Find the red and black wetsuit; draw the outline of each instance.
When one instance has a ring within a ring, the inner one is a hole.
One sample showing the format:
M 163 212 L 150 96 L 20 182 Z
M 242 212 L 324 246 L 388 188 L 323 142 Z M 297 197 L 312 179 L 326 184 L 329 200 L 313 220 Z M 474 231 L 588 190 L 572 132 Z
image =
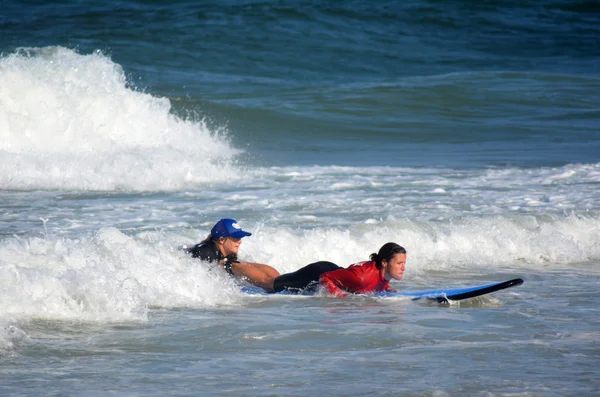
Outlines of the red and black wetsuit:
M 300 292 L 308 292 L 313 291 L 314 287 L 318 286 L 320 276 L 325 273 L 342 268 L 331 262 L 324 261 L 320 261 L 308 265 L 294 272 L 281 275 L 274 279 L 274 291 L 279 292 L 285 290 Z
M 386 290 L 390 290 L 389 281 L 384 278 L 381 270 L 377 268 L 375 261 L 365 261 L 351 265 L 347 268 L 343 268 L 327 272 L 321 275 L 319 280 L 321 285 L 325 287 L 329 293 L 338 296 L 344 296 L 348 293 L 354 293 L 361 294 L 379 292 Z
M 292 290 L 312 290 L 312 287 L 322 285 L 326 288 L 328 292 L 337 296 L 343 296 L 349 293 L 367 293 L 378 292 L 392 289 L 389 285 L 389 281 L 383 278 L 381 270 L 377 268 L 374 261 L 370 261 L 360 262 L 352 265 L 347 268 L 342 268 L 330 262 L 321 261 L 311 264 L 304 267 L 295 272 L 282 275 L 276 278 L 274 282 L 274 289 L 276 293 L 285 289 Z

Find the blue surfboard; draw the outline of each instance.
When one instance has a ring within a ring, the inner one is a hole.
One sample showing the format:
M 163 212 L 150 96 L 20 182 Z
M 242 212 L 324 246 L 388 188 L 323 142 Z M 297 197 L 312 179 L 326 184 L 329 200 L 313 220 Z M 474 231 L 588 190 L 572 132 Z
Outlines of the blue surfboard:
M 465 288 L 443 289 L 420 291 L 387 291 L 378 293 L 377 296 L 384 297 L 409 297 L 413 300 L 425 299 L 434 300 L 440 303 L 446 303 L 449 301 L 458 301 L 472 298 L 484 295 L 523 284 L 523 279 L 518 278 L 505 281 Z M 247 294 L 272 295 L 257 287 L 246 287 L 241 290 Z M 300 292 L 285 290 L 274 295 L 311 295 L 311 292 Z
M 472 287 L 464 288 L 444 289 L 408 292 L 410 291 L 388 292 L 382 292 L 378 295 L 383 297 L 396 296 L 400 296 L 411 297 L 415 300 L 424 298 L 438 301 L 440 303 L 445 303 L 449 301 L 458 301 L 472 298 L 492 293 L 500 290 L 505 289 L 523 284 L 523 279 L 519 278 L 511 280 Z

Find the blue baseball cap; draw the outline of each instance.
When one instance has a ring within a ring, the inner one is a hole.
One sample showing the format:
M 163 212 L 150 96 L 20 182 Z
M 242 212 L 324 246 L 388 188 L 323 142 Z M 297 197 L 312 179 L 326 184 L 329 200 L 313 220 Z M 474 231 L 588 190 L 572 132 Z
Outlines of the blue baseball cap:
M 215 224 L 211 230 L 211 236 L 214 241 L 222 237 L 227 237 L 242 238 L 247 236 L 251 236 L 251 233 L 242 230 L 236 220 L 227 218 L 223 218 Z

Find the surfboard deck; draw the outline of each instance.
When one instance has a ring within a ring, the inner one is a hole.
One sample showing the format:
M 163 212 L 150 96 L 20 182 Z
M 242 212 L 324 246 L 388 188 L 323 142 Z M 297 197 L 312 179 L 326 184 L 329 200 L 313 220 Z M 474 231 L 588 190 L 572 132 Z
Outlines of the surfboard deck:
M 409 297 L 413 300 L 425 299 L 437 301 L 439 303 L 448 303 L 448 301 L 458 301 L 472 298 L 492 293 L 501 290 L 517 286 L 523 284 L 524 280 L 520 278 L 516 278 L 510 280 L 482 285 L 464 288 L 441 289 L 420 291 L 387 291 L 378 293 L 377 296 L 384 297 Z M 286 290 L 275 294 L 270 294 L 259 288 L 255 287 L 243 287 L 242 291 L 249 294 L 258 295 L 311 295 L 311 293 Z
M 400 296 L 411 297 L 415 300 L 426 298 L 425 299 L 435 300 L 441 303 L 446 303 L 449 301 L 458 301 L 472 298 L 484 295 L 523 284 L 523 279 L 518 278 L 505 281 L 466 288 L 443 289 L 422 291 L 416 291 L 382 292 L 378 295 L 383 297 L 390 296 Z

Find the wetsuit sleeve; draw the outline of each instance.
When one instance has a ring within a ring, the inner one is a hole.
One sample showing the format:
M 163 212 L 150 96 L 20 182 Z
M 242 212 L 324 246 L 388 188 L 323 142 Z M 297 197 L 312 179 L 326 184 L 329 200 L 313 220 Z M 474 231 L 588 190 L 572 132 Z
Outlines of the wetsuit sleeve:
M 355 292 L 361 289 L 362 285 L 362 280 L 353 272 L 347 269 L 340 269 L 325 273 L 320 278 L 320 282 L 327 290 L 331 294 L 338 297 L 342 297 L 347 295 L 347 292 Z

